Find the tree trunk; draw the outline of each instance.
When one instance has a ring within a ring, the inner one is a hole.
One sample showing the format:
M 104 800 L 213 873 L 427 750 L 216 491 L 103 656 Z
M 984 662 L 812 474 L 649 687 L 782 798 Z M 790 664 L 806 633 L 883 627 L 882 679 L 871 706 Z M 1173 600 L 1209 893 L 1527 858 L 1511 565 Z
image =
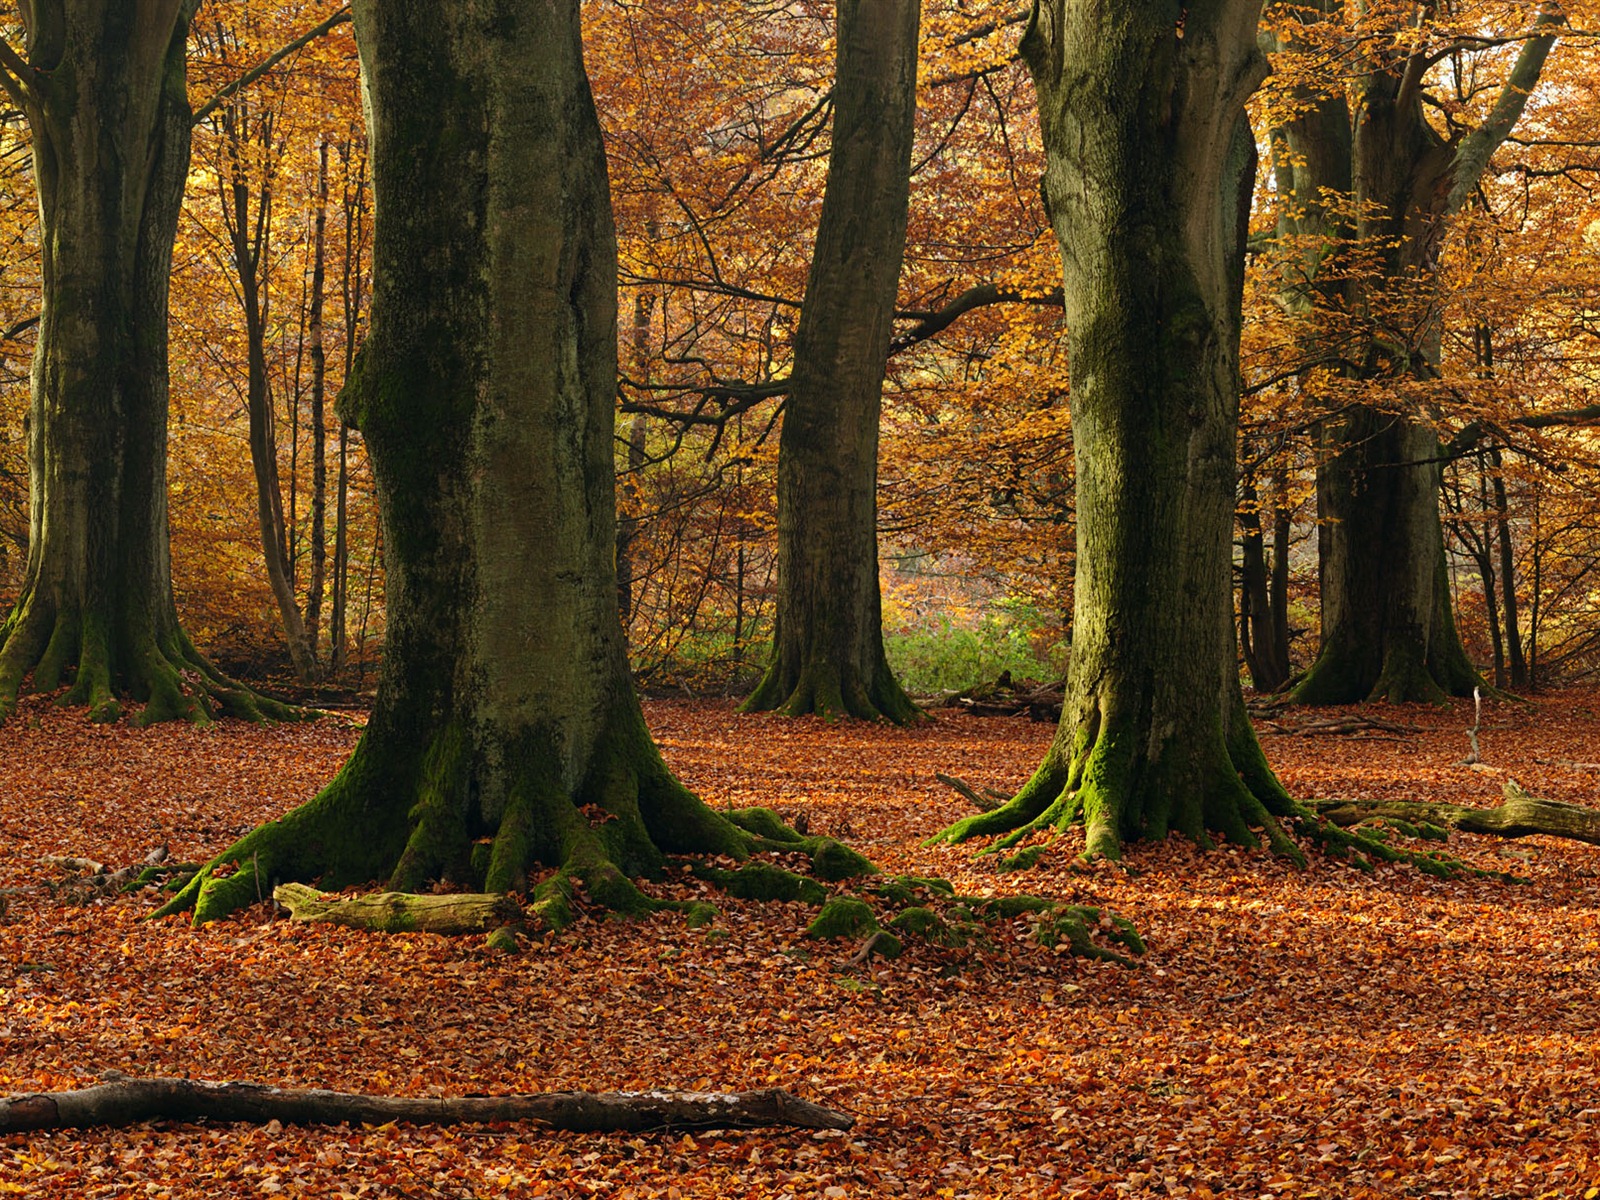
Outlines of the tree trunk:
M 1448 694 L 1467 694 L 1481 682 L 1459 641 L 1451 605 L 1439 512 L 1440 478 L 1438 434 L 1430 427 L 1397 413 L 1355 404 L 1321 426 L 1322 463 L 1318 471 L 1320 583 L 1322 602 L 1322 647 L 1313 668 L 1290 695 L 1299 703 L 1329 704 L 1381 698 L 1394 703 L 1441 700 Z
M 202 871 L 165 911 L 194 907 L 198 923 L 257 900 L 256 883 L 322 878 L 325 888 L 387 877 L 391 891 L 421 892 L 439 878 L 484 891 L 522 890 L 536 864 L 556 869 L 533 893 L 537 914 L 558 925 L 578 880 L 597 903 L 628 912 L 650 907 L 627 877 L 658 873 L 668 852 L 745 855 L 752 838 L 674 780 L 649 737 L 628 670 L 616 598 L 613 433 L 617 356 L 616 249 L 601 136 L 582 63 L 578 0 L 512 12 L 488 0 L 356 0 L 354 18 L 370 112 L 376 211 L 371 329 L 340 400 L 341 412 L 364 432 L 376 476 L 387 576 L 388 630 L 375 707 L 362 740 L 339 776 L 314 800 L 237 842 L 214 861 L 242 864 L 230 877 Z
M 1074 637 L 1065 706 L 1056 736 L 1034 778 L 1003 808 L 963 820 L 939 835 L 946 841 L 1012 829 L 1009 842 L 1040 828 L 1083 820 L 1089 854 L 1118 855 L 1121 842 L 1181 831 L 1204 846 L 1213 830 L 1238 843 L 1257 844 L 1251 826 L 1265 827 L 1275 848 L 1298 855 L 1268 811 L 1292 812 L 1245 717 L 1233 651 L 1231 582 L 1243 249 L 1256 154 L 1243 104 L 1266 70 L 1254 37 L 1261 4 L 1248 0 L 1201 5 L 1145 1 L 1037 0 L 1021 47 L 1038 89 L 1046 156 L 1045 195 L 1062 251 L 1078 485 Z
M 0 1134 L 42 1129 L 107 1127 L 153 1120 L 310 1124 L 384 1125 L 397 1121 L 426 1125 L 525 1121 L 563 1132 L 636 1132 L 788 1126 L 811 1129 L 849 1129 L 854 1123 L 849 1115 L 816 1105 L 780 1089 L 738 1093 L 687 1093 L 663 1091 L 608 1093 L 557 1092 L 526 1095 L 451 1097 L 388 1097 L 314 1089 L 286 1089 L 245 1083 L 163 1078 L 135 1079 L 113 1073 L 110 1082 L 72 1091 L 15 1095 L 0 1099 Z
M 23 103 L 30 123 L 41 215 L 43 307 L 34 361 L 29 429 L 30 541 L 26 574 L 16 605 L 0 629 L 0 720 L 13 709 L 25 675 L 31 670 L 35 689 L 48 692 L 71 674 L 68 703 L 87 704 L 94 720 L 113 720 L 120 714 L 119 693 L 145 701 L 140 723 L 180 717 L 205 721 L 213 702 L 238 715 L 260 717 L 258 700 L 220 675 L 196 651 L 178 623 L 171 587 L 166 488 L 168 284 L 174 238 L 188 169 L 190 112 L 185 89 L 185 43 L 196 0 L 39 0 L 22 8 L 27 27 L 26 62 L 7 63 L 3 82 Z
M 766 674 L 743 708 L 908 722 L 919 714 L 890 671 L 882 641 L 876 498 L 880 407 L 907 222 L 920 8 L 919 0 L 840 0 L 832 148 L 817 241 L 800 320 L 779 452 L 778 509 L 778 587 L 772 658 Z
M 1492 470 L 1492 485 L 1495 507 L 1495 535 L 1500 551 L 1505 637 L 1510 666 L 1509 683 L 1511 688 L 1523 688 L 1529 684 L 1529 674 L 1521 639 L 1515 565 L 1507 497 L 1500 450 L 1496 446 L 1489 451 Z
M 1274 550 L 1277 557 L 1269 567 L 1261 519 L 1259 492 L 1252 481 L 1241 488 L 1244 508 L 1239 517 L 1242 536 L 1242 571 L 1240 601 L 1240 643 L 1255 691 L 1265 694 L 1278 690 L 1290 677 L 1286 614 L 1281 610 L 1286 600 L 1286 565 L 1283 561 L 1287 538 L 1282 527 L 1285 520 L 1274 514 Z
M 1426 414 L 1355 404 L 1321 427 L 1323 461 L 1318 473 L 1323 643 L 1316 664 L 1290 695 L 1301 703 L 1326 704 L 1378 699 L 1400 702 L 1467 694 L 1482 682 L 1462 648 L 1451 611 L 1439 514 L 1440 478 L 1438 434 Z M 1355 238 L 1375 260 L 1352 275 L 1343 310 L 1367 322 L 1365 347 L 1354 371 L 1361 380 L 1437 379 L 1440 335 L 1433 285 L 1446 223 L 1461 207 L 1519 117 L 1555 38 L 1551 32 L 1525 40 L 1501 94 L 1479 127 L 1447 144 L 1425 116 L 1423 85 L 1431 43 L 1412 34 L 1409 14 L 1385 38 L 1368 29 L 1355 86 L 1357 122 L 1342 95 L 1317 102 L 1330 110 L 1319 119 L 1324 136 L 1295 147 L 1302 157 L 1331 156 L 1341 170 L 1348 163 Z M 1549 32 L 1565 19 L 1556 5 L 1544 4 L 1534 26 Z M 1339 170 L 1309 169 L 1305 179 L 1328 187 Z M 1313 20 L 1338 16 L 1338 6 L 1322 0 Z M 1296 208 L 1321 194 L 1296 187 Z
M 270 121 L 263 119 L 259 130 L 264 146 L 251 145 L 251 110 L 241 100 L 220 110 L 225 146 L 219 187 L 233 268 L 237 274 L 247 353 L 246 399 L 249 424 L 249 444 L 256 494 L 259 538 L 268 579 L 279 612 L 289 656 L 297 678 L 304 684 L 315 683 L 319 673 L 308 629 L 295 592 L 293 567 L 284 515 L 271 388 L 266 357 L 269 292 L 265 270 L 272 226 L 271 199 L 272 158 Z M 261 171 L 260 190 L 252 210 L 251 173 Z

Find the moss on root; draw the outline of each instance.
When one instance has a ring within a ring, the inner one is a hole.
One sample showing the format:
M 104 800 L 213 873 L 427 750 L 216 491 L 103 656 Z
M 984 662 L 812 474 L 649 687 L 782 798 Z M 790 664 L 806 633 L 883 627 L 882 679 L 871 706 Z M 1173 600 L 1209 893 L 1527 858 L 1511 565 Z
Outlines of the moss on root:
M 695 863 L 692 868 L 696 876 L 714 884 L 736 898 L 759 901 L 795 901 L 821 906 L 827 899 L 827 890 L 813 880 L 765 863 L 753 863 L 731 870 Z
M 843 937 L 858 938 L 867 936 L 878 931 L 879 925 L 871 907 L 861 899 L 853 897 L 837 897 L 827 901 L 806 930 L 807 936 L 819 939 L 831 939 Z

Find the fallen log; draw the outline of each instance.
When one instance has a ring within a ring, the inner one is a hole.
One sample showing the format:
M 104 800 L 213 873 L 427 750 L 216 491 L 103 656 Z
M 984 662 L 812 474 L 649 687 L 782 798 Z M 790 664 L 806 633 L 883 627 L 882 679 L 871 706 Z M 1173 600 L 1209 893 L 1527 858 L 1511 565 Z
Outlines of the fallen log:
M 478 893 L 431 895 L 391 892 L 353 896 L 328 895 L 301 883 L 284 883 L 273 889 L 273 897 L 296 921 L 332 923 L 375 932 L 426 932 L 450 935 L 487 932 L 522 921 L 522 913 L 516 901 L 507 895 Z
M 1340 826 L 1350 826 L 1365 820 L 1382 819 L 1433 824 L 1467 832 L 1514 839 L 1532 835 L 1542 835 L 1600 845 L 1600 809 L 1532 796 L 1513 780 L 1508 779 L 1503 786 L 1503 803 L 1488 809 L 1433 802 L 1378 800 L 1313 800 L 1305 803 L 1319 815 Z
M 115 1126 L 150 1120 L 199 1120 L 261 1124 L 384 1124 L 394 1121 L 422 1124 L 532 1122 L 562 1132 L 634 1132 L 712 1128 L 724 1129 L 783 1126 L 841 1131 L 854 1125 L 852 1116 L 817 1105 L 779 1089 L 734 1093 L 652 1091 L 603 1093 L 557 1092 L 515 1095 L 423 1098 L 392 1097 L 316 1089 L 289 1089 L 247 1083 L 119 1076 L 107 1082 L 79 1090 L 15 1095 L 0 1100 L 0 1134 L 26 1130 Z

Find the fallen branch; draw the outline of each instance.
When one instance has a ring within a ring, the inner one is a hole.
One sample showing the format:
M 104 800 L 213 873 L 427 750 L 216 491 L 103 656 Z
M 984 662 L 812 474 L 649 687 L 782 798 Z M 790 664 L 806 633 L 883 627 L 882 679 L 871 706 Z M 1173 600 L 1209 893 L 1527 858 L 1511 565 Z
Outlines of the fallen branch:
M 507 895 L 479 893 L 428 895 L 394 892 L 353 896 L 327 895 L 301 883 L 284 883 L 273 889 L 273 899 L 288 910 L 294 921 L 332 923 L 374 932 L 426 932 L 450 935 L 488 932 L 510 924 L 520 923 L 523 915 L 517 902 Z
M 1371 735 L 1374 730 L 1400 736 L 1420 733 L 1420 726 L 1397 723 L 1374 717 L 1361 715 L 1346 716 L 1314 720 L 1297 725 L 1286 725 L 1273 721 L 1264 722 L 1269 731 L 1276 734 L 1291 736 L 1344 735 Z
M 1381 819 L 1438 825 L 1465 832 L 1512 838 L 1542 835 L 1600 845 L 1600 810 L 1574 804 L 1531 796 L 1516 781 L 1507 779 L 1503 787 L 1503 803 L 1487 809 L 1432 802 L 1376 800 L 1313 800 L 1306 803 L 1319 815 L 1340 826 L 1350 826 L 1366 820 Z
M 384 1124 L 395 1121 L 423 1124 L 531 1122 L 564 1132 L 640 1132 L 654 1130 L 788 1126 L 810 1129 L 849 1129 L 854 1121 L 849 1115 L 810 1103 L 780 1089 L 735 1093 L 649 1091 L 604 1093 L 558 1092 L 488 1097 L 391 1097 L 313 1089 L 289 1089 L 245 1083 L 166 1078 L 137 1079 L 123 1076 L 81 1090 L 15 1095 L 0 1100 L 0 1133 L 26 1130 L 115 1126 L 150 1120 L 199 1120 L 264 1124 L 274 1120 L 287 1124 Z
M 1553 766 L 1571 770 L 1586 771 L 1600 771 L 1600 762 L 1585 762 L 1562 759 L 1545 759 L 1536 757 L 1533 761 L 1538 765 Z
M 1010 798 L 992 790 L 987 789 L 982 793 L 958 777 L 936 772 L 934 777 L 938 781 L 947 785 L 956 791 L 981 811 L 993 811 L 1008 801 Z

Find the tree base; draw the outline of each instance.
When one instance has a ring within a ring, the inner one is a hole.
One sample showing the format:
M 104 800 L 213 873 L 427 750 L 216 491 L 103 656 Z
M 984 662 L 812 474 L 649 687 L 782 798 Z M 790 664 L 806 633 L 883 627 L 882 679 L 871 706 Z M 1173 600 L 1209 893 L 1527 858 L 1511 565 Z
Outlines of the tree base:
M 818 1106 L 779 1089 L 739 1093 L 692 1093 L 661 1091 L 608 1093 L 565 1092 L 491 1097 L 403 1098 L 309 1089 L 289 1089 L 242 1083 L 162 1078 L 132 1079 L 113 1072 L 109 1083 L 73 1091 L 16 1095 L 0 1100 L 0 1133 L 47 1129 L 117 1126 L 150 1120 L 199 1120 L 250 1123 L 381 1125 L 396 1121 L 425 1125 L 526 1121 L 557 1131 L 590 1133 L 783 1126 L 823 1130 L 847 1130 L 855 1123 L 848 1114 Z
M 0 723 L 13 713 L 29 672 L 34 692 L 54 692 L 70 675 L 72 684 L 57 702 L 65 706 L 85 706 L 91 722 L 112 723 L 125 712 L 119 694 L 144 702 L 133 720 L 138 727 L 178 719 L 206 725 L 219 715 L 252 721 L 304 719 L 306 712 L 259 695 L 223 675 L 200 654 L 180 628 L 159 636 L 146 627 L 114 633 L 111 623 L 79 613 L 53 613 L 25 597 L 0 629 Z
M 767 670 L 757 688 L 740 707 L 740 713 L 773 712 L 788 716 L 816 715 L 830 721 L 845 717 L 904 726 L 932 718 L 912 701 L 885 664 L 873 672 L 870 684 L 846 680 L 846 673 L 831 664 L 811 664 L 798 671 L 786 670 L 776 661 Z
M 1437 662 L 1418 646 L 1402 645 L 1387 647 L 1375 676 L 1367 659 L 1329 644 L 1303 678 L 1287 694 L 1288 703 L 1317 706 L 1369 702 L 1446 704 L 1452 696 L 1468 696 L 1484 683 L 1459 649 Z

